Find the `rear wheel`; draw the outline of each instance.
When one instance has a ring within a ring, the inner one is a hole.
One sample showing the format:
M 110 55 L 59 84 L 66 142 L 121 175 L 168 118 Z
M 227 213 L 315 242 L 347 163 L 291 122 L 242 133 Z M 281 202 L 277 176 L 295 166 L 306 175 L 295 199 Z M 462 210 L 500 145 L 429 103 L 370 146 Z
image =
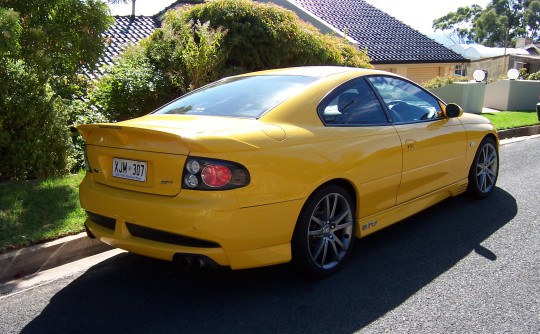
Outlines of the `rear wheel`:
M 469 184 L 468 189 L 469 193 L 477 197 L 484 198 L 490 195 L 493 191 L 498 177 L 499 163 L 499 156 L 495 141 L 491 138 L 485 138 L 481 143 L 473 161 L 469 174 Z
M 333 185 L 328 185 L 317 190 L 307 201 L 299 217 L 292 241 L 293 262 L 307 274 L 319 276 L 328 276 L 338 271 L 350 254 L 354 242 L 355 230 L 355 206 L 350 196 L 343 188 Z

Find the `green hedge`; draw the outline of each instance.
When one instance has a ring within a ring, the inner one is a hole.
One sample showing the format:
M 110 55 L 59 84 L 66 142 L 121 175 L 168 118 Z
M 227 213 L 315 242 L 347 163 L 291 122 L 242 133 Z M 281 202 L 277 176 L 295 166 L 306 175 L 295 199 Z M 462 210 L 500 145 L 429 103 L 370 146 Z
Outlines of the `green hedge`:
M 96 85 L 89 95 L 91 105 L 99 106 L 102 111 L 105 119 L 114 120 L 120 120 L 142 115 L 151 111 L 172 97 L 170 91 L 170 83 L 162 73 L 151 64 L 145 54 L 145 50 L 140 47 L 133 47 L 126 52 L 117 62 L 114 66 L 107 68 L 104 75 L 100 78 Z
M 438 76 L 434 78 L 423 83 L 422 84 L 423 87 L 427 89 L 433 89 L 443 87 L 451 84 L 455 82 L 466 82 L 470 81 L 470 78 L 466 77 L 444 76 Z
M 532 73 L 527 76 L 526 77 L 527 80 L 540 80 L 540 71 Z
M 14 60 L 8 59 L 0 64 L 0 129 L 0 179 L 21 179 L 64 174 L 69 170 L 73 161 L 70 157 L 72 152 L 71 141 L 67 127 L 67 110 L 61 99 L 55 98 L 50 86 L 41 81 L 33 68 L 29 67 L 21 60 Z
M 224 27 L 228 32 L 225 38 L 223 46 L 226 50 L 227 56 L 222 73 L 227 69 L 238 68 L 240 72 L 282 67 L 310 65 L 342 65 L 360 67 L 371 67 L 368 56 L 348 43 L 344 38 L 323 35 L 314 27 L 300 20 L 295 13 L 273 4 L 264 4 L 247 0 L 218 0 L 184 10 L 169 13 L 165 22 L 170 25 L 191 20 L 198 20 L 202 22 L 209 22 L 213 28 Z

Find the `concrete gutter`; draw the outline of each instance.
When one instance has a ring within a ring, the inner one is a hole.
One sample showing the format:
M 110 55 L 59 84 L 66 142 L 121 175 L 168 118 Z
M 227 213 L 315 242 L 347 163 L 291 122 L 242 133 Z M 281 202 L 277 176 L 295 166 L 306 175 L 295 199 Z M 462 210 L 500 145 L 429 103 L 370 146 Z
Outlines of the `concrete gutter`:
M 81 233 L 76 235 L 67 237 L 37 245 L 0 255 L 0 284 L 4 283 L 13 279 L 17 279 L 41 271 L 49 269 L 96 254 L 112 249 L 111 247 L 95 239 L 91 239 L 87 237 L 86 233 Z
M 91 239 L 87 237 L 86 233 L 81 233 L 76 235 L 37 245 L 0 255 L 0 284 L 14 279 L 18 279 L 35 273 L 69 263 L 86 257 L 113 249 L 111 247 L 95 239 Z M 506 130 L 498 132 L 501 143 L 510 142 L 510 138 L 536 135 L 540 134 L 540 125 L 531 126 Z
M 540 134 L 540 125 L 532 125 L 534 126 L 529 126 L 517 128 L 510 129 L 506 130 L 498 131 L 498 135 L 500 140 L 517 137 L 530 136 Z

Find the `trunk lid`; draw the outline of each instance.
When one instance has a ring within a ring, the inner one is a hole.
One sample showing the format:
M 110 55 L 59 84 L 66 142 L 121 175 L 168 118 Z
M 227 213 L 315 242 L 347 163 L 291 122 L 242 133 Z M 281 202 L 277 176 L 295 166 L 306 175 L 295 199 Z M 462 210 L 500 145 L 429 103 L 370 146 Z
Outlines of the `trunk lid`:
M 238 150 L 253 149 L 253 146 L 230 138 L 225 138 L 217 133 L 227 133 L 231 130 L 239 127 L 246 128 L 246 122 L 257 122 L 253 120 L 227 119 L 219 117 L 204 117 L 171 115 L 151 115 L 119 123 L 82 125 L 77 128 L 86 142 L 86 149 L 87 159 L 92 171 L 93 180 L 99 183 L 118 188 L 159 195 L 174 196 L 180 192 L 182 179 L 183 168 L 188 155 L 193 148 L 199 150 L 207 148 L 214 150 Z M 220 138 L 219 145 L 216 145 L 216 138 Z

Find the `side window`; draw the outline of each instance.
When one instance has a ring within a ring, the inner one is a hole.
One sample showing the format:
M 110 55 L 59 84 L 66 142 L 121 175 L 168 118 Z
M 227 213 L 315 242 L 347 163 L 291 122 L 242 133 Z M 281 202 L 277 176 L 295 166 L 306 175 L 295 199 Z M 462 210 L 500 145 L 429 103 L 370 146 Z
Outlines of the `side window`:
M 441 107 L 437 99 L 421 88 L 405 80 L 399 78 L 383 76 L 373 76 L 368 78 L 380 95 L 387 107 L 394 122 L 400 123 L 415 122 L 425 120 L 437 119 L 442 118 Z
M 318 109 L 319 115 L 326 125 L 332 126 L 336 125 L 368 125 L 387 124 L 388 120 L 383 109 L 378 100 L 375 94 L 364 79 L 359 79 L 341 86 L 322 102 Z

